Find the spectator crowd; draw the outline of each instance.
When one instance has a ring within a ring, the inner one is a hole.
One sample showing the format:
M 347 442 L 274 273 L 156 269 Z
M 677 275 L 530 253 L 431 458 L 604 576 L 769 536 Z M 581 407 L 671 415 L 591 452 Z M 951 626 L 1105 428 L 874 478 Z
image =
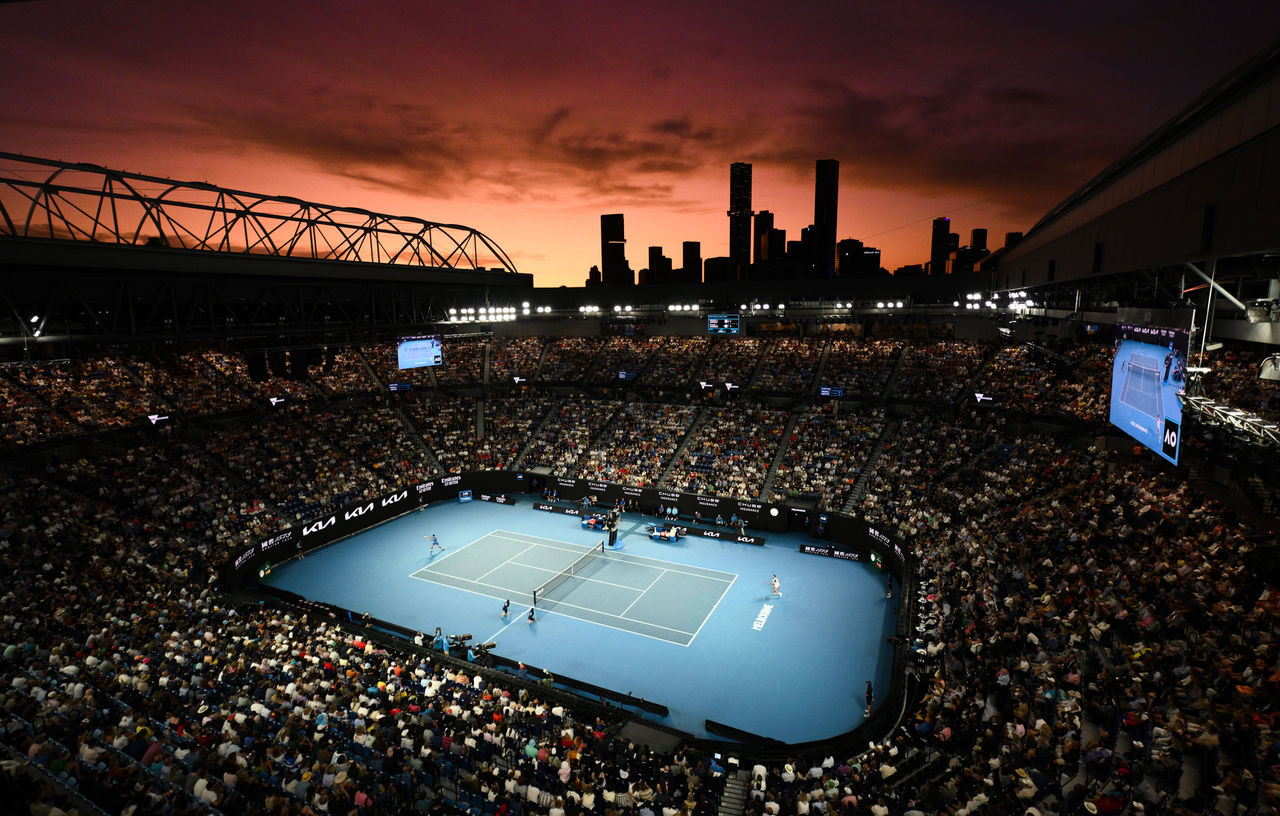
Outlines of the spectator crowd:
M 858 475 L 868 479 L 854 512 L 898 536 L 916 555 L 921 626 L 907 644 L 919 693 L 906 699 L 905 725 L 869 747 L 751 764 L 748 814 L 919 814 L 1274 813 L 1280 800 L 1276 598 L 1266 583 L 1275 545 L 1266 529 L 1147 459 L 1115 455 L 1096 447 L 1111 364 L 1101 347 L 1066 348 L 1052 367 L 1030 352 L 940 340 L 905 352 L 896 395 L 931 402 L 891 426 L 878 411 L 810 408 L 792 412 L 743 404 L 704 406 L 526 395 L 485 399 L 440 395 L 400 402 L 385 396 L 348 406 L 320 398 L 358 393 L 392 373 L 367 348 L 337 355 L 305 381 L 251 379 L 242 360 L 222 350 L 6 368 L 0 380 L 7 411 L 2 437 L 11 450 L 91 431 L 116 432 L 154 405 L 257 412 L 205 427 L 157 429 L 135 448 L 102 440 L 43 464 L 13 456 L 0 463 L 0 717 L 7 754 L 2 789 L 38 813 L 70 812 L 82 796 L 111 814 L 387 814 L 409 812 L 715 814 L 726 772 L 712 758 L 684 748 L 661 755 L 619 739 L 611 715 L 582 701 L 566 701 L 521 678 L 499 678 L 413 646 L 371 642 L 360 628 L 222 597 L 210 581 L 216 566 L 239 540 L 448 469 L 544 464 L 563 474 L 650 485 L 668 470 L 665 487 L 750 499 L 760 496 L 775 460 L 774 496 L 816 494 L 828 509 L 846 503 Z M 1269 386 L 1253 381 L 1257 361 L 1242 352 L 1219 365 L 1205 392 L 1254 411 L 1269 410 Z M 872 389 L 903 353 L 895 342 L 832 340 L 826 364 L 858 356 L 879 360 L 858 383 Z M 732 377 L 754 370 L 766 348 L 760 341 L 720 339 L 701 369 Z M 961 391 L 985 375 L 1007 384 L 1013 413 L 962 406 Z M 599 343 L 574 340 L 555 349 L 554 372 L 585 371 Z M 530 364 L 542 346 L 516 341 L 493 350 L 509 371 Z M 1010 417 L 1018 413 L 1071 421 L 1061 433 L 1033 432 Z M 648 370 L 676 364 L 680 342 L 653 342 Z M 272 392 L 293 400 L 269 412 L 260 402 Z M 884 452 L 873 465 L 865 452 L 883 439 Z

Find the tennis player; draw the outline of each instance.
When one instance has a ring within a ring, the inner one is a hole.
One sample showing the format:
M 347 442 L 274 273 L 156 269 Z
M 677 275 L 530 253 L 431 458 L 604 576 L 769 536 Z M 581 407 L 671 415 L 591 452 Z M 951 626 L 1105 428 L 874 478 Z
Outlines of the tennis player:
M 779 580 L 776 574 L 773 574 L 770 583 L 773 595 L 781 597 L 780 586 Z

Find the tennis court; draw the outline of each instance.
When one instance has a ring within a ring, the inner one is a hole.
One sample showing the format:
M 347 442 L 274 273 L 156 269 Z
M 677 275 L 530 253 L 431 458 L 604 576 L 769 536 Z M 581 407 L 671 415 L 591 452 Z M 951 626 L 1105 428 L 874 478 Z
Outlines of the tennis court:
M 1159 361 L 1149 355 L 1134 352 L 1125 365 L 1125 374 L 1120 401 L 1147 416 L 1159 419 L 1163 417 Z
M 524 607 L 536 604 L 539 617 L 552 613 L 684 646 L 690 645 L 738 575 L 591 546 L 582 545 L 505 530 L 494 530 L 411 574 L 413 578 L 512 602 Z

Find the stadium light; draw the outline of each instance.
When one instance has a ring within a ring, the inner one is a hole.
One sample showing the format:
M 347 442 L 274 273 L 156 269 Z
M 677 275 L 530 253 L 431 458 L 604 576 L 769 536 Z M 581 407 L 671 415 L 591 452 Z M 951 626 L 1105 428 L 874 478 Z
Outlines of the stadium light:
M 629 313 L 633 311 L 633 307 L 631 305 L 627 305 L 624 307 L 624 311 Z
M 700 310 L 700 306 L 698 304 L 694 304 L 688 307 L 688 308 L 695 312 Z
M 749 308 L 747 304 L 742 304 L 741 303 L 740 308 L 741 311 L 745 311 Z
M 882 301 L 876 303 L 876 308 L 880 309 L 884 309 L 886 304 Z
M 902 301 L 897 301 L 896 304 L 896 308 L 903 308 L 904 306 L 904 302 Z
M 530 307 L 530 303 L 527 301 L 523 301 L 521 305 L 523 309 L 527 309 Z
M 957 301 L 953 301 L 953 307 L 959 307 L 960 304 L 958 300 Z
M 29 321 L 32 325 L 33 324 L 37 323 L 39 319 L 39 315 L 37 314 L 33 314 L 30 319 Z
M 613 308 L 614 313 L 619 313 L 623 310 L 621 305 L 615 304 Z
M 771 306 L 767 303 L 765 303 L 761 308 L 764 310 L 768 310 Z

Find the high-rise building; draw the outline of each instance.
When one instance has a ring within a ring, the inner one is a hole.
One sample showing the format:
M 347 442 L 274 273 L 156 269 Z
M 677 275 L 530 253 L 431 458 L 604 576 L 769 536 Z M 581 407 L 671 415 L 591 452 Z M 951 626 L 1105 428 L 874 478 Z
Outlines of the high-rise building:
M 728 282 L 734 280 L 732 260 L 728 257 L 721 256 L 706 259 L 704 265 L 706 283 Z
M 840 240 L 837 244 L 838 272 L 840 277 L 852 277 L 876 275 L 880 273 L 880 250 L 873 247 L 867 247 L 860 241 L 850 238 Z
M 816 162 L 816 171 L 813 245 L 815 253 L 815 274 L 820 277 L 830 277 L 834 275 L 835 267 L 835 253 L 838 207 L 839 161 L 834 159 L 821 159 Z
M 758 265 L 774 260 L 770 255 L 768 242 L 770 234 L 774 227 L 774 216 L 772 212 L 767 210 L 762 210 L 754 215 L 754 231 L 752 263 Z
M 782 229 L 774 228 L 769 231 L 767 240 L 768 248 L 768 258 L 777 263 L 781 263 L 785 260 L 786 250 L 786 231 Z
M 603 214 L 601 218 L 601 235 L 602 255 L 601 274 L 602 284 L 606 286 L 634 285 L 634 277 L 625 256 L 624 214 Z
M 932 224 L 931 245 L 929 265 L 929 275 L 943 275 L 947 273 L 947 262 L 950 250 L 950 220 L 945 217 L 934 218 Z
M 648 250 L 648 280 L 643 282 L 655 284 L 665 284 L 672 283 L 673 270 L 671 259 L 664 255 L 661 246 L 651 246 Z
M 980 251 L 985 253 L 987 249 L 988 230 L 984 228 L 974 228 L 972 234 L 970 248 L 976 252 Z
M 696 284 L 703 282 L 703 274 L 700 242 L 694 241 L 685 241 L 682 245 L 682 255 L 683 271 L 680 282 Z
M 740 279 L 744 277 L 751 260 L 751 224 L 753 213 L 751 208 L 752 188 L 752 167 L 751 163 L 735 162 L 730 166 L 730 203 L 728 213 L 730 225 L 729 255 L 735 279 Z

